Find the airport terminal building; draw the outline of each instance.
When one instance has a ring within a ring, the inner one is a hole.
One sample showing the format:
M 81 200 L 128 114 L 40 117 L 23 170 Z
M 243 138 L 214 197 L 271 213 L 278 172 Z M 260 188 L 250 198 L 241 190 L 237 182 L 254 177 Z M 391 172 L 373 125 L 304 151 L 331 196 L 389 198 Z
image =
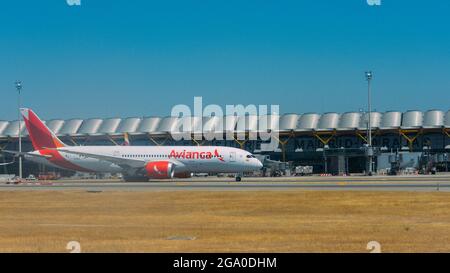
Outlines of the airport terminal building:
M 55 119 L 46 121 L 47 126 L 68 145 L 122 145 L 127 134 L 132 145 L 214 145 L 236 147 L 245 149 L 252 153 L 264 155 L 272 160 L 288 162 L 290 166 L 306 165 L 313 166 L 314 173 L 339 175 L 353 173 L 363 173 L 367 171 L 368 153 L 367 145 L 368 127 L 368 114 L 363 112 L 355 112 L 337 113 L 332 112 L 320 114 L 313 113 L 255 116 L 251 115 L 218 117 L 133 117 L 125 118 Z M 374 170 L 385 172 L 394 168 L 410 167 L 428 172 L 432 169 L 439 171 L 448 171 L 450 146 L 450 111 L 435 110 L 423 111 L 412 110 L 404 112 L 393 111 L 383 112 L 371 112 L 371 123 L 373 144 Z M 19 121 L 0 121 L 0 149 L 18 150 Z M 268 141 L 252 137 L 262 130 L 261 123 L 267 126 L 269 132 L 277 132 L 276 145 L 269 145 Z M 182 128 L 193 137 L 175 141 L 172 133 L 181 129 L 185 119 L 191 119 L 190 128 Z M 28 161 L 24 161 L 24 175 L 47 171 L 44 166 L 40 166 Z M 31 151 L 32 147 L 28 137 L 28 133 L 22 121 L 21 130 L 23 151 Z M 17 173 L 18 163 L 0 167 L 0 173 Z M 9 162 L 14 159 L 8 155 L 1 155 L 0 162 Z M 215 136 L 206 139 L 201 133 Z

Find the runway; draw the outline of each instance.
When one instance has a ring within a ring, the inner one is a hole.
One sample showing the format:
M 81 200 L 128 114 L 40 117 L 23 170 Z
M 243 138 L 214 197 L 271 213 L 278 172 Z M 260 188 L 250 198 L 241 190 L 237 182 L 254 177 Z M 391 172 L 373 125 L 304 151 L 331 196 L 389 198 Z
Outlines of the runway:
M 118 180 L 78 180 L 74 181 L 64 180 L 49 182 L 31 182 L 15 185 L 6 184 L 4 183 L 0 184 L 0 191 L 26 191 L 43 190 L 47 191 L 58 190 L 66 190 L 96 192 L 107 191 L 277 191 L 300 190 L 345 191 L 390 191 L 433 192 L 437 191 L 450 192 L 450 176 L 446 175 L 435 176 L 371 177 L 292 177 L 270 178 L 244 178 L 242 182 L 232 182 L 232 178 L 221 178 L 213 177 L 170 180 L 172 181 L 163 180 L 148 182 L 122 182 Z

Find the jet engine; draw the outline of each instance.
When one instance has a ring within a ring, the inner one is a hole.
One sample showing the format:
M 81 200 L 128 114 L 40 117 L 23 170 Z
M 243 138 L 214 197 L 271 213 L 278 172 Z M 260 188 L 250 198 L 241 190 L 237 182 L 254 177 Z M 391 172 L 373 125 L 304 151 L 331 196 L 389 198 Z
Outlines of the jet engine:
M 155 162 L 150 162 L 146 164 L 145 168 L 147 175 L 149 178 L 158 179 L 170 179 L 174 177 L 174 169 L 175 165 L 171 162 L 165 161 L 153 161 Z

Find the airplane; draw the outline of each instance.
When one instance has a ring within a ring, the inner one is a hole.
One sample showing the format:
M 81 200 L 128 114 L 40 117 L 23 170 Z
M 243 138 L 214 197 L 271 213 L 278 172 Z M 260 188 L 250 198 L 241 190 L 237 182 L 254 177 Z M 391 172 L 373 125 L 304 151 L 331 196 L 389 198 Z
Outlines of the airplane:
M 212 146 L 131 146 L 127 145 L 119 146 L 68 146 L 61 141 L 30 108 L 21 108 L 21 112 L 33 146 L 34 151 L 20 153 L 16 151 L 4 150 L 1 151 L 23 157 L 34 162 L 58 168 L 80 172 L 93 173 L 122 173 L 124 181 L 149 181 L 149 179 L 158 179 L 185 178 L 191 177 L 192 173 L 231 173 L 236 174 L 235 181 L 241 181 L 242 173 L 260 170 L 264 165 L 252 154 L 244 150 L 232 147 Z

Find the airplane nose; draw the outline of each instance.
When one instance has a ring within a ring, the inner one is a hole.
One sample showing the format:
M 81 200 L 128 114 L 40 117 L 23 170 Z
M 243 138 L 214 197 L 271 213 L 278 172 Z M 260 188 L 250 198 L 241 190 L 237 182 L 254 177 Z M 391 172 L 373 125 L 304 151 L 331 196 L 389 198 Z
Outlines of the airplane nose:
M 259 169 L 263 168 L 263 165 L 261 161 L 259 161 L 258 159 L 256 164 Z

